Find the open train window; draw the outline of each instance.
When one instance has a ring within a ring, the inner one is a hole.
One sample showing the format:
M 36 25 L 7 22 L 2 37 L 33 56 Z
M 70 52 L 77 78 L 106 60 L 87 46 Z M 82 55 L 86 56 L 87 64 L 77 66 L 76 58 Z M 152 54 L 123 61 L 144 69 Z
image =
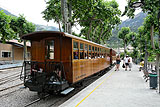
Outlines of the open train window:
M 84 59 L 84 44 L 82 43 L 80 43 L 80 59 Z
M 47 59 L 54 59 L 54 40 L 47 40 L 47 44 L 46 42 L 47 48 Z
M 93 45 L 92 48 L 92 59 L 95 58 L 94 47 Z
M 80 52 L 80 59 L 84 59 L 84 52 Z
M 78 43 L 79 42 L 73 41 L 73 59 L 79 59 L 79 51 L 78 49 L 79 45 L 78 47 Z
M 78 53 L 79 52 L 73 52 L 74 59 L 79 59 L 78 56 L 79 56 Z
M 97 51 L 98 53 L 97 48 L 98 47 L 95 47 L 95 58 L 99 58 L 98 57 Z
M 88 60 L 89 59 L 91 59 L 91 52 L 89 52 Z
M 85 43 L 85 47 L 84 56 L 85 54 L 84 58 L 87 59 L 88 59 L 88 45 L 86 44 Z

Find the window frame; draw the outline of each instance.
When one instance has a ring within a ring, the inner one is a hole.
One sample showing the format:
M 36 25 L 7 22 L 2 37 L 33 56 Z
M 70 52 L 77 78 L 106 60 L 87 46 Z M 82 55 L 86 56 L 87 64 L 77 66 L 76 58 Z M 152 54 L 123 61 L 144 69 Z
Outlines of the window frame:
M 46 39 L 45 42 L 45 49 L 46 47 L 45 51 L 46 49 L 45 56 L 46 56 L 45 59 L 48 60 L 55 60 L 55 39 Z M 54 41 L 54 43 L 53 52 L 51 50 L 50 53 L 54 53 L 53 54 L 53 59 L 49 58 L 48 57 L 48 44 L 49 42 L 47 41 Z
M 80 45 L 79 41 L 75 40 L 73 40 L 72 45 L 72 51 L 73 49 L 72 56 L 72 60 L 79 60 L 80 58 L 79 51 Z M 78 59 L 75 59 L 74 56 L 74 52 L 77 52 L 78 54 Z M 78 44 L 78 48 L 75 49 L 74 46 L 74 42 L 77 42 Z
M 12 52 L 8 50 L 1 50 L 1 58 L 12 58 Z M 10 53 L 10 57 L 3 57 L 3 52 L 7 52 Z

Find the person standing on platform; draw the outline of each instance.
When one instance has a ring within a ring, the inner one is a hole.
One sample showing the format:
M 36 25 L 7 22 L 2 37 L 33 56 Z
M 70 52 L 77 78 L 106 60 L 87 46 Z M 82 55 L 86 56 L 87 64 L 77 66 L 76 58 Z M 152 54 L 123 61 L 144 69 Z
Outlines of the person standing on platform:
M 132 57 L 129 57 L 128 61 L 129 65 L 129 69 L 130 67 L 129 71 L 131 71 L 132 65 Z
M 124 58 L 125 70 L 126 72 L 127 70 L 127 69 L 129 66 L 129 58 L 127 54 L 125 58 Z
M 115 71 L 119 71 L 120 63 L 121 62 L 120 55 L 117 55 L 116 60 L 116 67 Z

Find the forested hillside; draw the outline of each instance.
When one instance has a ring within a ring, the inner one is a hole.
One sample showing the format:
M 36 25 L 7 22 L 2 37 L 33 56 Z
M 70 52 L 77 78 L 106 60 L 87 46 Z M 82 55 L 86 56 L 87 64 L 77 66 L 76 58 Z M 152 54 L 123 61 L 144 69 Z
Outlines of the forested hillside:
M 118 31 L 123 27 L 130 27 L 131 31 L 136 32 L 137 32 L 137 30 L 141 25 L 142 27 L 142 25 L 144 21 L 145 16 L 146 18 L 146 14 L 142 12 L 140 12 L 140 13 L 136 15 L 134 19 L 128 19 L 122 22 L 118 27 L 118 29 L 115 29 L 112 31 L 113 35 L 107 42 L 108 47 L 115 47 L 116 48 L 118 43 L 119 43 L 121 47 L 122 43 L 119 39 L 118 36 Z
M 118 27 L 118 29 L 114 29 L 112 32 L 113 36 L 111 37 L 110 38 L 107 42 L 107 46 L 109 47 L 113 47 L 116 48 L 118 43 L 121 45 L 122 45 L 122 43 L 118 37 L 118 31 L 123 27 L 130 27 L 131 31 L 137 32 L 138 27 L 139 27 L 143 24 L 144 20 L 144 19 L 146 16 L 146 14 L 142 12 L 140 12 L 140 13 L 136 15 L 134 19 L 128 19 L 122 22 Z M 37 25 L 36 26 L 36 31 L 42 31 L 46 30 L 51 31 L 58 31 L 59 29 L 53 26 Z M 8 15 L 9 15 L 16 16 L 6 10 L 2 8 L 0 8 L 0 10 L 2 10 Z

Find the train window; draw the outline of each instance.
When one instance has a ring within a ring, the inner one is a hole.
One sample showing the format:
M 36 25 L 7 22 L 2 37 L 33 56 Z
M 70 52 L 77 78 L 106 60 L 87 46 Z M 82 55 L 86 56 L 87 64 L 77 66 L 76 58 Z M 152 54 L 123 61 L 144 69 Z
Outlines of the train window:
M 97 52 L 97 47 L 95 47 L 95 51 Z
M 92 46 L 92 50 L 94 53 L 94 46 Z
M 89 51 L 91 51 L 91 45 L 89 45 Z
M 88 59 L 91 59 L 91 53 L 89 53 Z
M 88 46 L 89 45 L 85 44 L 85 51 L 88 51 Z
M 84 52 L 80 52 L 80 59 L 84 59 Z
M 75 59 L 79 59 L 78 56 L 78 52 L 73 52 L 74 58 Z
M 100 58 L 100 54 L 98 52 L 98 58 Z
M 85 57 L 83 58 L 88 59 L 88 55 L 86 51 L 85 53 Z
M 95 58 L 98 58 L 98 54 L 96 52 L 95 54 Z
M 80 43 L 80 50 L 84 50 L 84 44 L 82 43 Z
M 88 46 L 89 45 L 85 44 L 85 49 L 84 58 L 87 59 L 88 59 Z
M 92 46 L 92 59 L 95 58 L 94 50 L 94 46 Z
M 47 59 L 54 59 L 54 40 L 48 40 L 47 43 Z
M 93 51 L 92 55 L 92 59 L 95 58 L 95 53 Z
M 74 50 L 78 50 L 78 42 L 75 42 L 74 40 L 73 45 L 74 45 L 73 48 Z

